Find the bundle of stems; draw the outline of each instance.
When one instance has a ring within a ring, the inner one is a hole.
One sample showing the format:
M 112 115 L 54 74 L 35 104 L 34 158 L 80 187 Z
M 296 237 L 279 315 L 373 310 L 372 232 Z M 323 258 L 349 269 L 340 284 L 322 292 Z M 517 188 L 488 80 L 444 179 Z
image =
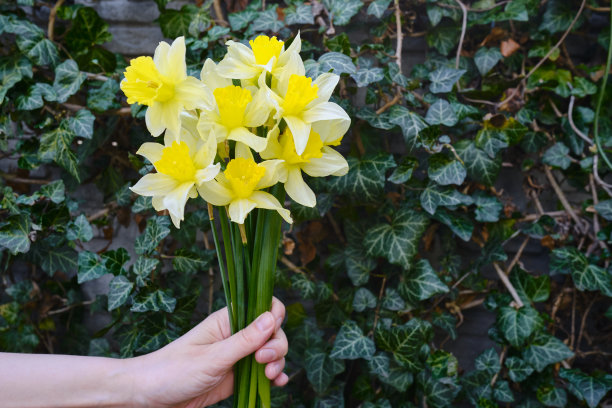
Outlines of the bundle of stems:
M 227 207 L 216 207 L 208 204 L 209 217 L 228 311 L 232 334 L 244 329 L 261 314 L 270 310 L 272 301 L 276 266 L 281 233 L 282 219 L 277 211 L 262 209 L 257 209 L 251 212 L 243 224 L 230 223 Z M 265 366 L 256 362 L 253 354 L 238 362 L 234 369 L 234 394 L 233 407 L 238 408 L 270 408 L 270 381 L 264 373 Z M 278 184 L 270 188 L 270 192 L 283 204 L 285 197 L 285 191 L 282 185 Z M 215 220 L 215 208 L 217 214 L 223 242 L 219 239 L 218 229 Z

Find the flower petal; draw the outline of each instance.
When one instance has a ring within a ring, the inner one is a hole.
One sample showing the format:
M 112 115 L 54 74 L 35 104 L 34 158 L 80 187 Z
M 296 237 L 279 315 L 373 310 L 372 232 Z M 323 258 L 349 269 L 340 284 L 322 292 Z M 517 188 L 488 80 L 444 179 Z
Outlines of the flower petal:
M 245 112 L 244 123 L 246 127 L 257 127 L 263 125 L 267 120 L 273 107 L 271 101 L 269 94 L 270 91 L 266 88 L 260 88 L 255 94 L 252 101 L 248 105 Z
M 143 143 L 136 153 L 136 154 L 140 155 L 144 157 L 152 163 L 154 163 L 161 159 L 163 150 L 165 146 L 159 143 L 149 142 L 145 142 L 147 143 Z
M 214 101 L 205 99 L 209 97 L 209 93 L 205 92 L 205 85 L 200 81 L 194 77 L 189 76 L 183 81 L 175 85 L 175 98 L 183 105 L 184 109 L 191 110 L 197 108 L 204 108 L 211 105 Z
M 179 185 L 179 182 L 170 176 L 160 173 L 155 173 L 151 174 L 148 174 L 142 177 L 134 186 L 130 188 L 133 192 L 143 196 L 154 196 L 165 195 L 169 193 Z
M 317 99 L 310 103 L 313 106 L 320 103 L 329 101 L 329 97 L 330 98 L 340 78 L 337 74 L 329 73 L 323 73 L 316 78 L 313 83 L 318 86 Z
M 161 108 L 162 122 L 165 127 L 173 134 L 180 134 L 181 123 L 180 119 L 180 115 L 182 108 L 180 102 L 175 100 L 169 100 L 169 101 L 161 103 Z
M 293 220 L 292 220 L 291 216 L 290 211 L 282 207 L 278 200 L 272 195 L 266 192 L 260 191 L 255 191 L 248 199 L 256 203 L 258 208 L 268 209 L 272 210 L 276 210 L 287 223 L 291 224 Z
M 275 184 L 282 178 L 283 174 L 286 170 L 285 162 L 282 160 L 267 160 L 257 164 L 261 167 L 264 167 L 266 170 L 262 178 L 256 186 L 256 189 L 261 189 L 266 188 Z
M 193 186 L 193 182 L 184 182 L 177 187 L 164 197 L 163 202 L 164 205 L 173 216 L 178 220 L 182 221 L 184 218 L 184 211 L 185 205 L 189 197 L 189 192 Z
M 296 153 L 300 156 L 304 151 L 307 144 L 311 128 L 311 124 L 306 122 L 300 118 L 293 116 L 287 116 L 283 117 L 289 127 L 294 138 Z
M 267 142 L 267 138 L 257 136 L 249 131 L 245 127 L 236 128 L 231 130 L 226 139 L 237 141 L 245 144 L 257 152 L 259 152 L 265 149 Z
M 302 170 L 309 175 L 313 177 L 325 177 L 331 175 L 338 176 L 342 176 L 347 173 L 349 168 L 348 163 L 342 155 L 326 145 L 322 150 L 324 154 L 319 158 L 312 158 L 309 163 L 302 164 Z
M 201 71 L 200 76 L 200 80 L 212 91 L 217 88 L 222 88 L 233 84 L 231 79 L 220 76 L 217 70 L 217 66 L 213 60 L 208 57 L 205 62 Z
M 248 199 L 245 198 L 232 201 L 229 206 L 229 214 L 231 221 L 239 224 L 243 224 L 245 219 L 251 210 L 252 211 L 256 206 L 256 203 Z
M 224 206 L 230 203 L 232 199 L 232 192 L 228 189 L 215 180 L 210 181 L 202 183 L 197 188 L 200 195 L 203 199 L 213 205 L 220 206 Z
M 155 137 L 159 136 L 165 129 L 166 127 L 163 122 L 162 113 L 162 102 L 155 102 L 150 106 L 148 107 L 145 116 L 145 120 L 147 128 L 151 134 Z
M 213 164 L 216 155 L 217 149 L 217 143 L 215 137 L 210 137 L 204 142 L 199 141 L 198 146 L 198 150 L 193 158 L 194 164 L 197 168 L 202 168 L 207 167 Z
M 265 149 L 261 153 L 260 151 L 260 156 L 265 160 L 269 159 L 273 159 L 281 157 L 282 153 L 282 149 L 278 140 L 280 133 L 280 131 L 277 124 L 268 133 L 267 137 L 268 141 Z
M 197 170 L 195 175 L 198 185 L 212 180 L 219 174 L 220 170 L 220 163 L 216 163 L 207 167 L 203 169 Z
M 295 54 L 299 55 L 301 48 L 301 43 L 300 32 L 298 31 L 297 35 L 293 40 L 291 44 L 287 49 L 283 51 L 279 57 L 278 64 L 284 66 L 289 60 L 291 54 Z
M 305 111 L 302 115 L 303 120 L 310 123 L 318 121 L 339 119 L 351 121 L 349 117 L 342 107 L 332 102 L 323 102 Z
M 295 166 L 289 170 L 287 180 L 284 186 L 286 191 L 291 198 L 298 203 L 304 206 L 313 207 L 316 205 L 316 197 L 314 193 L 304 181 L 302 177 L 301 170 Z
M 167 77 L 176 83 L 185 79 L 186 77 L 186 65 L 185 58 L 186 50 L 184 37 L 180 36 L 174 40 L 167 53 L 166 58 L 158 68 L 161 74 Z
M 217 66 L 217 72 L 223 77 L 235 79 L 250 79 L 256 76 L 261 70 L 260 68 L 256 67 L 256 61 L 252 50 L 243 44 L 235 42 L 230 40 L 226 42 L 227 47 L 227 54 Z
M 312 123 L 312 130 L 320 135 L 322 142 L 326 145 L 333 144 L 338 145 L 343 136 L 345 135 L 348 130 L 350 126 L 350 120 L 342 119 L 333 119 L 335 120 L 320 121 Z
M 235 146 L 235 158 L 239 158 L 239 157 L 253 160 L 253 156 L 250 149 L 246 144 L 239 142 L 237 142 Z

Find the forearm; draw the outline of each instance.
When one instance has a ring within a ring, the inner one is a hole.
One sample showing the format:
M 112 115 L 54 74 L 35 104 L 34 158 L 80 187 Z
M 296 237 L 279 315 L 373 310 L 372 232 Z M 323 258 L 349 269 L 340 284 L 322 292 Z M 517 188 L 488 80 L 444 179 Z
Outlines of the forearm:
M 81 407 L 133 407 L 133 387 L 132 362 L 128 360 L 94 357 L 59 355 L 39 355 L 8 353 L 0 353 L 0 394 L 3 408 L 35 408 L 60 407 L 64 408 Z

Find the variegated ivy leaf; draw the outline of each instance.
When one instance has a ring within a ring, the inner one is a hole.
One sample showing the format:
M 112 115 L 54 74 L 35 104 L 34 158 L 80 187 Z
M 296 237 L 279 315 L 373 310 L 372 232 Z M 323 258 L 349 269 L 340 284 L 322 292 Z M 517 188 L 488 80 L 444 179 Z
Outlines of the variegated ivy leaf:
M 571 159 L 569 155 L 569 148 L 562 142 L 557 142 L 551 147 L 545 151 L 542 157 L 542 160 L 544 163 L 554 167 L 560 168 L 566 170 L 571 164 Z
M 345 367 L 344 361 L 332 358 L 324 351 L 317 349 L 307 349 L 305 353 L 304 362 L 304 367 L 307 377 L 314 389 L 319 394 L 324 394 L 327 389 L 331 384 L 335 376 L 343 371 Z
M 312 5 L 308 4 L 301 3 L 288 7 L 284 9 L 285 18 L 285 22 L 287 25 L 302 24 L 314 24 L 314 17 L 312 11 Z
M 510 281 L 515 288 L 519 296 L 524 303 L 537 302 L 542 302 L 548 299 L 550 292 L 550 279 L 548 275 L 534 276 L 522 269 L 517 267 L 512 270 L 510 274 Z
M 252 29 L 257 32 L 261 32 L 268 31 L 276 33 L 280 31 L 284 27 L 284 23 L 278 19 L 277 4 L 272 6 L 268 7 L 268 9 L 259 13 L 252 23 L 251 26 Z
M 551 271 L 559 273 L 570 273 L 577 289 L 582 291 L 591 290 L 599 290 L 608 296 L 612 296 L 612 277 L 605 269 L 589 262 L 585 255 L 575 248 L 571 247 L 558 248 L 553 250 L 551 258 Z
M 501 369 L 499 357 L 497 353 L 494 348 L 489 348 L 479 355 L 475 360 L 475 368 L 478 370 L 484 371 L 492 375 L 496 373 Z
M 366 288 L 359 288 L 355 293 L 352 304 L 354 311 L 361 312 L 368 308 L 372 308 L 376 307 L 377 299 L 371 291 Z
M 53 87 L 58 96 L 57 101 L 61 103 L 66 102 L 69 97 L 77 92 L 86 78 L 86 75 L 79 70 L 78 66 L 74 60 L 69 59 L 57 66 L 55 70 L 55 77 Z
M 515 382 L 522 382 L 526 378 L 533 373 L 534 369 L 526 362 L 518 357 L 511 356 L 507 358 L 504 363 L 508 370 L 508 374 L 511 380 Z
M 389 181 L 395 184 L 403 184 L 411 178 L 414 171 L 418 166 L 418 162 L 416 159 L 409 157 L 404 157 L 388 178 L 388 182 Z
M 80 109 L 76 114 L 76 115 L 68 120 L 68 126 L 77 136 L 82 137 L 87 139 L 91 139 L 93 135 L 93 125 L 95 120 L 95 116 L 87 109 Z
M 431 81 L 430 88 L 431 93 L 446 93 L 451 92 L 454 85 L 463 75 L 467 71 L 463 69 L 455 69 L 443 66 L 432 72 L 428 75 L 428 79 Z
M 391 218 L 390 223 L 383 223 L 369 229 L 364 239 L 364 244 L 367 249 L 367 254 L 371 256 L 382 256 L 387 258 L 390 263 L 401 265 L 405 268 L 409 268 L 411 260 L 418 248 L 418 244 L 423 233 L 428 223 L 428 219 L 424 213 L 411 209 L 406 206 L 401 208 L 395 212 Z
M 90 241 L 93 237 L 93 230 L 89 222 L 85 216 L 81 214 L 72 222 L 68 225 L 66 234 L 66 238 L 71 241 L 78 240 L 82 242 L 86 242 Z
M 393 128 L 396 125 L 390 121 L 391 117 L 389 111 L 385 112 L 381 114 L 376 114 L 376 112 L 371 109 L 367 107 L 363 107 L 357 112 L 356 116 L 360 119 L 362 119 L 366 121 L 373 127 L 380 129 L 388 130 Z
M 574 354 L 562 341 L 555 337 L 547 334 L 540 335 L 523 351 L 522 356 L 523 360 L 527 361 L 539 372 L 545 369 L 548 365 L 560 362 L 573 356 Z
M 98 254 L 88 251 L 83 251 L 78 253 L 78 271 L 77 275 L 78 279 L 78 283 L 82 283 L 88 281 L 98 278 L 110 272 L 107 268 L 104 262 Z
M 566 369 L 562 368 L 560 372 L 560 377 L 568 381 L 570 386 L 569 387 L 570 392 L 576 396 L 580 400 L 585 401 L 590 408 L 595 408 L 605 396 L 612 388 L 612 375 L 606 373 L 598 372 L 591 375 L 587 375 L 578 369 Z
M 391 2 L 391 0 L 375 0 L 368 5 L 367 14 L 369 15 L 373 15 L 378 18 L 382 18 L 384 12 L 388 9 Z
M 472 236 L 474 228 L 473 222 L 468 217 L 461 213 L 448 211 L 444 209 L 438 209 L 433 216 L 434 219 L 448 226 L 454 234 L 466 242 L 470 240 Z
M 413 148 L 416 146 L 419 134 L 421 131 L 429 126 L 421 116 L 414 112 L 410 112 L 406 107 L 399 105 L 394 105 L 389 111 L 389 121 L 394 124 L 400 127 L 405 140 L 408 147 Z
M 382 301 L 382 308 L 393 311 L 403 310 L 406 306 L 404 301 L 399 294 L 396 289 L 390 288 L 385 289 L 385 295 Z
M 434 183 L 430 183 L 422 192 L 420 198 L 420 202 L 424 210 L 433 215 L 439 206 L 447 206 L 468 205 L 472 204 L 472 198 L 461 193 L 453 188 L 440 186 Z
M 164 311 L 169 313 L 173 312 L 176 305 L 176 299 L 173 297 L 166 291 L 165 291 L 159 289 L 146 295 L 136 297 L 130 310 L 133 312 L 160 311 Z
M 492 159 L 487 153 L 475 146 L 474 142 L 470 140 L 461 140 L 455 144 L 455 148 L 458 154 L 463 161 L 466 167 L 468 175 L 475 181 L 480 182 L 486 185 L 491 185 L 496 181 L 501 165 L 501 159 L 497 157 Z
M 147 221 L 147 225 L 143 234 L 136 238 L 134 249 L 137 254 L 145 254 L 154 250 L 163 238 L 164 238 L 171 232 L 169 227 L 170 223 L 169 217 L 165 216 L 154 216 Z
M 433 376 L 423 376 L 422 383 L 424 396 L 428 407 L 437 408 L 449 407 L 453 405 L 453 401 L 461 389 L 457 377 L 447 377 L 437 378 Z
M 556 407 L 561 408 L 566 406 L 567 402 L 567 394 L 564 389 L 558 388 L 548 385 L 543 385 L 537 388 L 536 395 L 539 401 L 543 404 L 548 407 Z
M 514 396 L 510 387 L 507 381 L 503 380 L 497 382 L 493 390 L 493 395 L 494 399 L 500 402 L 507 403 L 515 402 Z
M 320 64 L 320 68 L 321 72 L 329 72 L 330 70 L 334 73 L 338 75 L 345 74 L 353 74 L 357 72 L 356 68 L 350 57 L 344 54 L 337 52 L 329 52 L 324 54 L 319 57 L 318 62 Z
M 111 311 L 123 305 L 127 300 L 134 286 L 134 283 L 130 282 L 124 275 L 114 276 L 109 285 L 108 302 L 108 311 Z
M 433 334 L 432 326 L 429 323 L 418 318 L 414 318 L 404 325 L 393 326 L 386 328 L 378 326 L 375 335 L 376 343 L 380 349 L 391 352 L 397 362 L 402 366 L 413 372 L 417 372 L 422 369 L 424 365 L 421 355 L 421 350 L 424 345 L 430 341 Z
M 364 87 L 372 83 L 380 81 L 384 78 L 384 70 L 379 67 L 361 67 L 354 73 L 350 75 L 355 81 L 358 87 Z
M 78 160 L 71 148 L 71 144 L 75 135 L 68 127 L 67 122 L 62 122 L 59 127 L 43 134 L 41 138 L 38 154 L 39 159 L 44 162 L 54 161 L 65 169 L 74 177 L 78 180 L 80 180 Z
M 246 27 L 248 24 L 256 18 L 258 13 L 256 11 L 248 10 L 243 11 L 229 14 L 228 18 L 232 31 L 239 31 Z
M 601 201 L 598 204 L 594 205 L 594 207 L 598 214 L 605 219 L 609 221 L 612 221 L 612 199 L 609 200 Z
M 472 196 L 473 201 L 476 206 L 475 213 L 475 220 L 482 222 L 495 222 L 499 221 L 499 217 L 500 213 L 503 208 L 502 204 L 496 197 L 487 195 L 480 190 L 477 190 Z
M 346 194 L 365 202 L 372 202 L 382 194 L 385 181 L 385 172 L 396 165 L 392 155 L 384 154 L 378 154 L 373 156 L 366 155 L 361 160 L 353 157 L 348 157 L 349 171 L 347 175 L 340 177 L 335 177 L 329 180 L 330 189 L 334 192 L 339 193 Z
M 448 101 L 442 99 L 438 99 L 430 106 L 428 110 L 425 118 L 426 122 L 432 125 L 443 125 L 449 127 L 454 126 L 458 121 L 455 113 L 450 105 Z
M 0 228 L 0 247 L 3 247 L 7 249 L 14 255 L 21 253 L 25 253 L 29 251 L 31 242 L 29 236 L 32 224 L 29 216 L 25 215 L 14 216 L 8 219 L 8 223 Z
M 399 290 L 403 297 L 411 303 L 415 305 L 419 302 L 430 298 L 435 295 L 449 292 L 448 287 L 441 281 L 436 273 L 427 260 L 422 259 L 417 262 L 416 266 L 412 267 L 410 271 L 405 275 L 405 279 L 400 283 Z
M 348 24 L 351 19 L 359 10 L 363 5 L 363 0 L 323 0 L 322 4 L 323 3 L 331 14 L 332 19 L 333 17 L 334 24 L 340 26 Z
M 486 47 L 480 47 L 474 56 L 474 61 L 480 74 L 484 76 L 497 64 L 502 57 L 501 53 L 497 47 L 488 48 Z
M 513 347 L 520 347 L 525 341 L 534 331 L 538 325 L 538 312 L 534 309 L 528 306 L 524 306 L 518 309 L 511 307 L 504 307 L 500 308 L 497 322 L 500 329 L 506 339 Z
M 370 359 L 367 363 L 370 373 L 376 375 L 380 378 L 388 378 L 390 369 L 389 370 L 390 363 L 390 359 L 387 353 L 379 352 Z
M 341 327 L 335 340 L 330 356 L 331 358 L 344 359 L 356 359 L 361 358 L 368 360 L 373 356 L 375 349 L 374 342 L 369 338 L 363 335 L 361 328 L 353 320 L 347 320 Z
M 428 159 L 429 162 L 428 173 L 430 179 L 441 185 L 448 185 L 453 184 L 458 185 L 462 184 L 467 174 L 466 170 L 463 164 L 457 160 L 450 158 L 444 154 L 433 154 Z

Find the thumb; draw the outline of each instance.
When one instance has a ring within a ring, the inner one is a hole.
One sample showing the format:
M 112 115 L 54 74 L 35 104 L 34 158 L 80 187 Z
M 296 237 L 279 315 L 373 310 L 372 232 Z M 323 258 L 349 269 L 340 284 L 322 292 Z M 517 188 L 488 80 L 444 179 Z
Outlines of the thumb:
M 218 347 L 218 358 L 229 366 L 232 366 L 241 359 L 253 353 L 265 344 L 266 342 L 274 332 L 275 324 L 274 318 L 271 312 L 265 312 L 247 327 L 228 338 L 222 341 L 217 343 Z

